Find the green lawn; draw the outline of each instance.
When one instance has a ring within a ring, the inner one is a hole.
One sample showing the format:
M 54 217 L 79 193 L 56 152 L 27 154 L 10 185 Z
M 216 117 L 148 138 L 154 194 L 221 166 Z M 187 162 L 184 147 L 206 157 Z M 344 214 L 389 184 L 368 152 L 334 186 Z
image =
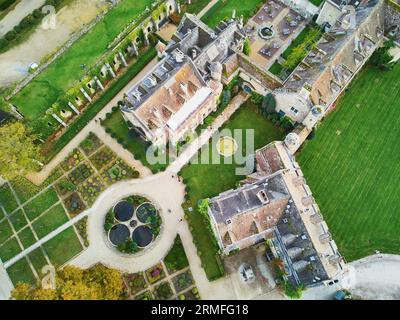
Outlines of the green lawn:
M 311 3 L 318 7 L 322 4 L 323 1 L 324 3 L 324 0 L 309 0 Z
M 17 202 L 14 196 L 11 191 L 11 190 L 8 184 L 5 184 L 0 187 L 0 205 L 4 207 L 5 210 L 9 213 L 10 213 L 15 210 L 18 206 Z M 3 215 L 1 211 L 0 216 Z
M 33 223 L 32 226 L 36 233 L 40 240 L 42 238 L 58 227 L 65 223 L 69 220 L 62 205 L 58 203 L 58 205 L 52 208 Z
M 13 233 L 10 225 L 7 219 L 4 219 L 0 224 L 0 244 L 1 244 L 7 240 Z
M 189 201 L 184 204 L 186 209 L 191 206 L 196 210 L 190 212 L 186 210 L 187 217 L 192 228 L 192 233 L 195 241 L 201 253 L 202 264 L 209 279 L 215 279 L 222 276 L 217 256 L 218 249 L 211 240 L 212 235 L 207 230 L 202 217 L 197 210 L 197 204 L 198 200 L 215 196 L 222 192 L 235 187 L 237 182 L 245 177 L 236 175 L 235 170 L 238 167 L 234 164 L 222 164 L 223 158 L 221 158 L 221 164 L 191 164 L 183 168 L 180 174 L 183 177 L 188 188 Z M 278 140 L 282 140 L 284 135 L 282 131 L 278 129 L 268 120 L 257 113 L 257 108 L 247 101 L 231 118 L 222 129 L 254 129 L 254 148 L 258 149 L 272 141 Z M 242 150 L 245 150 L 247 144 L 243 143 Z M 215 148 L 215 144 L 210 150 Z
M 82 246 L 72 226 L 53 238 L 44 244 L 43 246 L 50 260 L 55 267 L 59 267 L 78 254 L 82 250 Z
M 0 246 L 0 259 L 4 262 L 8 261 L 9 260 L 22 251 L 18 243 L 17 238 L 13 237 L 6 242 Z
M 179 270 L 184 269 L 184 268 L 189 266 L 189 263 L 182 243 L 179 234 L 175 239 L 174 244 L 173 246 L 164 260 L 165 265 L 167 266 L 169 270 Z
M 282 74 L 283 67 L 280 63 L 276 62 L 274 62 L 271 66 L 268 71 L 277 76 L 280 76 L 281 72 Z
M 36 240 L 32 231 L 30 227 L 27 227 L 18 233 L 18 236 L 24 247 L 25 250 L 36 242 Z
M 33 184 L 28 180 L 22 176 L 18 176 L 18 177 L 11 181 L 10 182 L 14 190 L 22 204 L 29 200 L 31 198 L 41 190 L 41 188 Z
M 23 258 L 14 264 L 6 270 L 14 285 L 15 287 L 19 282 L 32 284 L 32 285 L 36 283 L 36 279 L 30 267 L 26 258 Z
M 342 254 L 350 261 L 372 254 L 376 250 L 387 253 L 400 253 L 400 215 L 400 148 L 398 142 L 400 123 L 399 101 L 400 97 L 400 64 L 393 71 L 384 72 L 368 66 L 354 81 L 347 92 L 338 104 L 337 108 L 318 128 L 315 138 L 307 143 L 297 158 L 301 167 Z
M 282 54 L 281 56 L 285 59 L 287 59 L 290 55 L 295 47 L 296 47 L 303 43 L 307 36 L 312 30 L 310 27 L 306 26 L 291 43 Z
M 42 213 L 49 208 L 54 204 L 59 201 L 59 199 L 55 190 L 52 186 L 51 188 L 50 188 L 39 195 L 27 204 L 24 208 L 27 216 L 31 221 L 37 217 Z
M 44 266 L 47 265 L 47 262 L 41 248 L 40 247 L 28 254 L 28 256 L 38 275 L 42 275 L 41 271 Z
M 140 0 L 134 1 L 128 0 L 124 0 L 107 14 L 105 18 L 101 21 L 89 32 L 77 41 L 63 54 L 57 59 L 43 72 L 11 100 L 13 104 L 17 105 L 28 121 L 39 119 L 48 108 L 66 91 L 78 80 L 84 75 L 84 70 L 80 65 L 92 66 L 105 53 L 107 46 L 123 29 L 128 24 L 137 16 L 143 12 L 145 8 L 153 2 L 152 0 Z
M 28 222 L 27 221 L 23 213 L 22 209 L 19 209 L 19 210 L 9 216 L 9 219 L 11 223 L 16 231 L 17 232 L 26 226 Z
M 146 143 L 141 140 L 136 136 L 131 133 L 128 128 L 127 124 L 119 110 L 112 112 L 111 117 L 103 121 L 102 125 L 106 128 L 110 128 L 111 132 L 115 134 L 116 139 L 122 139 L 127 146 L 127 150 L 131 152 L 137 160 L 140 160 L 143 164 L 151 169 L 153 173 L 164 170 L 167 166 L 167 164 L 149 164 L 146 157 L 146 151 L 147 147 Z
M 215 27 L 222 20 L 231 18 L 233 10 L 236 9 L 236 17 L 243 15 L 245 20 L 246 20 L 252 16 L 257 12 L 260 5 L 266 1 L 260 0 L 219 0 L 215 5 L 211 7 L 209 11 L 200 19 L 211 27 Z

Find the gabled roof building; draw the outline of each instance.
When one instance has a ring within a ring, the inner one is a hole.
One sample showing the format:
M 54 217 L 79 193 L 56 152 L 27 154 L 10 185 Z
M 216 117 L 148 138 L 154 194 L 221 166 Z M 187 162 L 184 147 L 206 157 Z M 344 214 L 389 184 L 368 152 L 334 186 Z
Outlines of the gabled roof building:
M 283 262 L 287 279 L 294 285 L 304 284 L 310 286 L 339 277 L 345 270 L 344 260 L 340 254 L 308 186 L 302 172 L 285 142 L 274 142 L 256 152 L 257 170 L 246 178 L 238 189 L 227 191 L 210 200 L 209 213 L 211 224 L 221 249 L 225 254 L 251 246 L 267 239 L 275 256 Z

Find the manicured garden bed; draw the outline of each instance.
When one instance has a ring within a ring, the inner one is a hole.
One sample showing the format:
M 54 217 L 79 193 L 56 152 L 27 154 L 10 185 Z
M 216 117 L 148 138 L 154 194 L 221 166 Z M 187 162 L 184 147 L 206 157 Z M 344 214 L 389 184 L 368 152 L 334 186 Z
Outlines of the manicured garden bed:
M 170 285 L 168 281 L 165 281 L 156 287 L 154 291 L 155 298 L 158 300 L 166 300 L 172 298 L 173 292 Z
M 166 276 L 163 268 L 161 263 L 159 263 L 159 264 L 152 267 L 145 271 L 145 274 L 147 279 L 150 284 L 153 284 L 159 281 L 164 278 Z

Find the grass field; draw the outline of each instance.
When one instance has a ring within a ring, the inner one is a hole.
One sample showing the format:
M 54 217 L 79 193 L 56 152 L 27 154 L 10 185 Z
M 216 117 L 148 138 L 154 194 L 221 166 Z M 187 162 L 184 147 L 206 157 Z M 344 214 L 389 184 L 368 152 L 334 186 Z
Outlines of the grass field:
M 54 188 L 49 188 L 49 189 L 45 191 L 39 195 L 27 204 L 24 208 L 27 216 L 31 221 L 37 217 L 54 204 L 59 201 L 59 199 L 56 192 Z
M 186 211 L 190 225 L 193 227 L 192 233 L 195 241 L 201 253 L 202 264 L 209 279 L 215 279 L 222 276 L 217 257 L 218 249 L 211 240 L 212 235 L 207 230 L 202 217 L 197 210 L 197 202 L 202 199 L 215 196 L 222 192 L 235 187 L 237 182 L 245 177 L 236 175 L 235 170 L 238 166 L 234 164 L 223 164 L 223 159 L 220 164 L 192 164 L 184 167 L 180 173 L 184 180 L 188 188 L 189 201 L 185 203 L 185 208 L 192 207 L 196 209 L 191 212 Z M 268 120 L 256 113 L 257 109 L 251 103 L 247 102 L 235 113 L 222 129 L 254 129 L 254 145 L 255 149 L 259 148 L 275 140 L 281 140 L 284 134 L 278 129 Z M 246 144 L 242 144 L 242 150 L 245 150 Z M 215 144 L 210 150 L 215 149 Z
M 6 242 L 0 246 L 0 258 L 2 261 L 6 261 L 10 259 L 16 255 L 21 252 L 21 249 L 16 238 L 14 237 L 13 237 Z
M 64 209 L 60 203 L 54 207 L 44 214 L 32 224 L 33 228 L 40 240 L 42 238 L 69 220 L 67 215 Z
M 11 100 L 13 104 L 17 105 L 28 121 L 38 119 L 58 98 L 78 80 L 84 75 L 85 71 L 80 65 L 92 66 L 101 56 L 106 50 L 107 46 L 120 32 L 129 23 L 137 16 L 144 11 L 144 9 L 153 2 L 150 0 L 140 0 L 136 1 L 124 0 L 107 14 L 105 18 L 101 21 L 89 32 L 72 45 L 72 46 Z
M 236 16 L 240 17 L 242 14 L 245 20 L 252 16 L 256 13 L 258 6 L 264 2 L 263 0 L 219 0 L 215 5 L 211 7 L 209 11 L 200 19 L 211 27 L 215 27 L 222 20 L 231 18 L 233 10 L 236 9 Z
M 14 285 L 15 285 L 20 282 L 32 284 L 36 284 L 36 279 L 30 267 L 26 258 L 20 260 L 6 270 L 11 279 Z
M 339 248 L 347 260 L 353 260 L 372 254 L 376 250 L 387 253 L 400 253 L 400 215 L 400 154 L 399 139 L 400 117 L 400 64 L 393 71 L 384 72 L 368 66 L 354 81 L 347 92 L 338 104 L 337 109 L 325 119 L 316 132 L 316 137 L 304 146 L 297 158 Z

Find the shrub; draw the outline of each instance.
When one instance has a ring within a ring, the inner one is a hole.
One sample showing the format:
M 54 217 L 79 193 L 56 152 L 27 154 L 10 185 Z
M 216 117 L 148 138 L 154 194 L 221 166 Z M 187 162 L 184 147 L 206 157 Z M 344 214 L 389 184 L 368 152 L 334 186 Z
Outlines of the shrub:
M 17 34 L 14 30 L 10 30 L 9 33 L 8 31 L 4 37 L 6 40 L 11 41 L 15 39 L 17 35 Z
M 248 56 L 249 54 L 250 56 L 251 50 L 249 38 L 246 38 L 243 45 L 243 53 Z

